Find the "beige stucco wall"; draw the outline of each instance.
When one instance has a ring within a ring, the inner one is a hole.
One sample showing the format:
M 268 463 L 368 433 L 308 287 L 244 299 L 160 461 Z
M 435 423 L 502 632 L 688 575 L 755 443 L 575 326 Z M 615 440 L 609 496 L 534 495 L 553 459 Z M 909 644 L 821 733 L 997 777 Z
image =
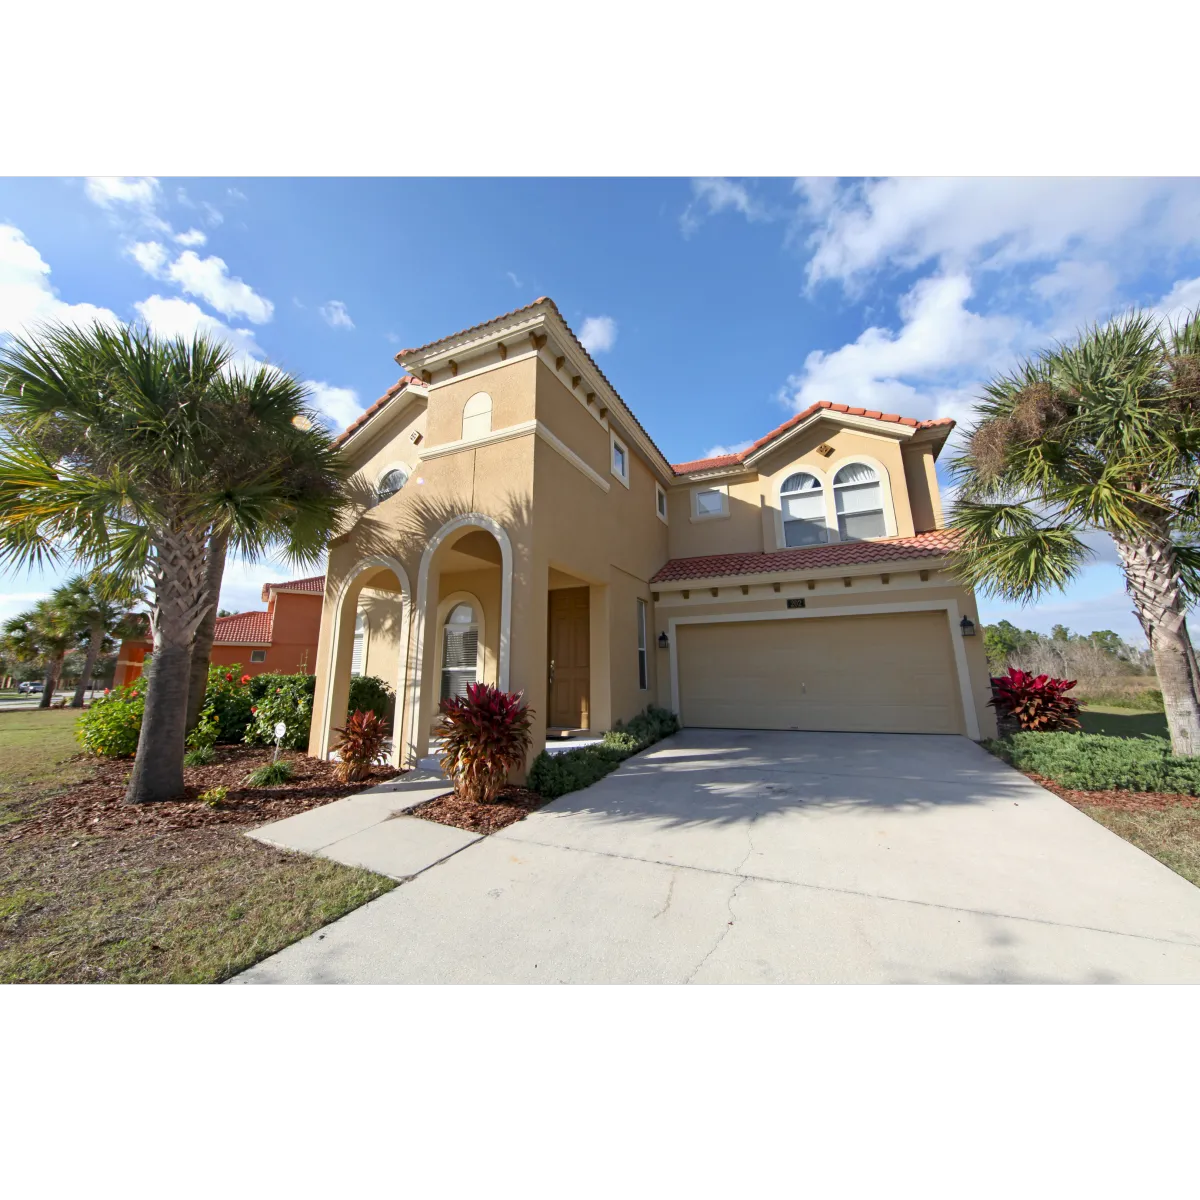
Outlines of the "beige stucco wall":
M 839 427 L 832 421 L 824 421 L 781 444 L 757 464 L 755 471 L 705 481 L 677 483 L 670 489 L 669 506 L 671 525 L 670 558 L 741 552 L 770 552 L 784 548 L 779 488 L 796 471 L 805 470 L 820 478 L 825 486 L 827 520 L 832 531 L 837 529 L 832 484 L 837 472 L 850 461 L 865 461 L 882 470 L 886 511 L 896 536 L 911 536 L 915 530 L 909 483 L 900 443 L 892 438 Z M 693 517 L 692 492 L 717 485 L 728 488 L 728 517 Z M 816 452 L 822 443 L 832 447 L 834 453 L 827 457 Z M 920 470 L 919 488 L 928 488 L 922 463 Z
M 499 363 L 485 372 L 472 371 L 463 378 L 454 377 L 448 382 L 435 385 L 430 394 L 427 448 L 462 440 L 462 417 L 465 403 L 478 392 L 486 392 L 492 399 L 491 429 L 495 431 L 530 420 L 534 415 L 534 385 L 535 359 L 527 358 L 520 361 Z

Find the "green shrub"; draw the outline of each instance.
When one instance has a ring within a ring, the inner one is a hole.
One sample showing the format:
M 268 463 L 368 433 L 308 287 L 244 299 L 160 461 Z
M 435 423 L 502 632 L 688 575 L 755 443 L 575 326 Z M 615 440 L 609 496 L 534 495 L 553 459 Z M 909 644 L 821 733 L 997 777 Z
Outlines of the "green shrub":
M 212 745 L 202 745 L 188 750 L 184 756 L 184 766 L 196 767 L 210 765 L 216 760 L 216 753 Z
M 292 778 L 294 773 L 290 764 L 282 759 L 258 767 L 247 775 L 245 782 L 251 787 L 269 787 L 276 786 L 286 783 Z
M 187 736 L 186 745 L 191 751 L 211 751 L 217 740 L 220 731 L 218 722 L 214 709 L 210 704 L 206 704 L 200 714 L 195 727 Z M 215 756 L 211 754 L 206 761 L 211 762 Z
M 145 701 L 145 680 L 140 679 L 94 700 L 79 718 L 76 729 L 78 739 L 86 751 L 94 754 L 118 758 L 131 757 L 136 753 Z
M 382 679 L 372 676 L 352 676 L 350 683 L 348 702 L 348 712 L 374 712 L 379 718 L 386 720 L 394 711 L 394 691 Z
M 625 723 L 618 722 L 612 731 L 606 733 L 600 744 L 553 754 L 542 751 L 532 762 L 526 786 L 549 800 L 595 783 L 611 772 L 625 759 L 680 729 L 678 718 L 673 712 L 652 705 Z
M 227 801 L 229 789 L 227 785 L 217 785 L 200 794 L 198 798 L 200 802 L 214 808 L 220 807 Z
M 280 745 L 287 749 L 305 749 L 308 745 L 316 680 L 314 675 L 295 675 L 265 674 L 251 679 L 248 688 L 253 700 L 250 711 L 250 722 L 245 730 L 244 741 L 249 744 L 273 745 L 275 741 L 274 725 L 280 720 L 288 727 Z
M 211 709 L 217 723 L 217 741 L 221 743 L 234 743 L 241 742 L 252 719 L 251 709 L 253 698 L 248 685 L 250 678 L 243 671 L 241 664 L 232 664 L 227 666 L 210 665 L 205 700 L 205 709 Z
M 1051 779 L 1065 787 L 1082 790 L 1115 790 L 1152 791 L 1200 795 L 1200 759 L 1172 756 L 1168 739 L 1156 737 L 1121 738 L 1095 734 L 1051 733 L 1021 733 L 987 744 L 989 749 L 1019 769 Z

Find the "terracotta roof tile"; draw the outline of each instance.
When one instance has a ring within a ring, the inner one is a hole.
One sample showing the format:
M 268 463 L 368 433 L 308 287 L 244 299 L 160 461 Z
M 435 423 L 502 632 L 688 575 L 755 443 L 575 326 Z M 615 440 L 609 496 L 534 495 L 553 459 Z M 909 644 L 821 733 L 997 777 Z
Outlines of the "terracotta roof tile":
M 672 469 L 676 475 L 687 474 L 702 470 L 710 470 L 741 463 L 781 435 L 824 409 L 848 415 L 861 416 L 892 423 L 898 423 L 917 429 L 923 429 L 946 426 L 953 427 L 955 420 L 948 418 L 920 421 L 913 418 L 826 401 L 818 401 L 779 426 L 736 455 L 725 455 L 673 465 Z
M 325 574 L 297 580 L 274 583 L 267 583 L 263 585 L 261 595 L 262 601 L 268 601 L 272 590 L 285 590 L 293 592 L 303 592 L 323 594 L 325 583 Z
M 270 643 L 272 636 L 272 616 L 266 611 L 253 611 L 216 618 L 213 643 L 223 645 L 238 644 L 259 644 Z
M 341 446 L 355 433 L 369 421 L 397 395 L 411 385 L 424 386 L 421 381 L 410 375 L 406 374 L 391 387 L 376 401 L 334 439 L 334 446 Z
M 936 557 L 942 557 L 953 549 L 955 536 L 945 529 L 920 533 L 912 536 L 789 549 L 770 553 L 750 552 L 672 559 L 652 578 L 652 584 L 727 576 L 761 574 Z

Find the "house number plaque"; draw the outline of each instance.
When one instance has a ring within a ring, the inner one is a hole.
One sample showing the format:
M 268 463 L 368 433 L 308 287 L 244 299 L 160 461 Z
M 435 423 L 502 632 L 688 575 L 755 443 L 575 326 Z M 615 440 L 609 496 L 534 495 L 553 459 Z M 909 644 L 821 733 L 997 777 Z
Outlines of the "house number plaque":
M 806 607 L 806 602 L 804 598 L 788 598 L 786 601 L 786 607 L 789 609 L 798 609 Z

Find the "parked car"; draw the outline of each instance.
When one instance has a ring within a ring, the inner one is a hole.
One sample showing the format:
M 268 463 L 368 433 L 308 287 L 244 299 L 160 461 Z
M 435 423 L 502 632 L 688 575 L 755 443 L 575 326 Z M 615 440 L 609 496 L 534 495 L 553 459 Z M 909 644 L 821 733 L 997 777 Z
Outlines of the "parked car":
M 43 691 L 45 684 L 41 681 L 25 681 L 18 684 L 18 692 L 27 694 L 32 693 L 39 693 Z

